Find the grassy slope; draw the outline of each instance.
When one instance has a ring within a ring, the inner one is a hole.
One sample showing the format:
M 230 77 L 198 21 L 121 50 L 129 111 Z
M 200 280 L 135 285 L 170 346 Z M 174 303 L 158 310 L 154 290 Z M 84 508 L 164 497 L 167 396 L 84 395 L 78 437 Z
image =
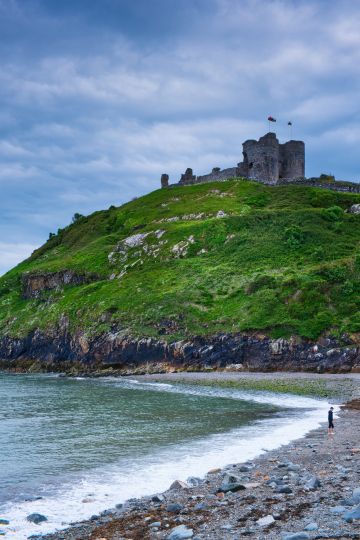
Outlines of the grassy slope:
M 28 259 L 0 279 L 0 335 L 20 336 L 35 328 L 45 329 L 55 325 L 63 312 L 70 318 L 72 330 L 78 329 L 92 335 L 107 330 L 115 323 L 135 335 L 158 336 L 159 330 L 168 324 L 167 340 L 195 334 L 208 334 L 220 331 L 261 331 L 276 337 L 293 334 L 314 338 L 329 330 L 337 334 L 360 332 L 360 216 L 343 212 L 352 204 L 360 202 L 360 196 L 301 186 L 269 187 L 243 180 L 237 180 L 156 191 L 120 207 L 95 213 L 66 228 L 40 248 Z M 100 281 L 59 291 L 47 291 L 40 300 L 22 300 L 20 278 L 23 272 L 57 271 L 64 268 L 96 273 L 104 278 Z M 120 241 L 131 235 L 158 229 L 166 231 L 160 240 L 168 242 L 161 245 L 153 234 L 146 238 L 146 245 L 159 249 L 157 257 L 146 255 L 141 248 L 130 248 L 127 262 L 109 263 L 108 255 Z M 194 240 L 184 258 L 176 258 L 171 249 L 175 244 L 192 236 Z M 202 219 L 155 223 L 161 219 L 195 213 L 204 212 L 208 217 Z M 119 274 L 124 265 L 137 262 L 122 278 L 108 279 L 112 273 Z M 229 215 L 221 220 L 214 216 L 221 209 Z

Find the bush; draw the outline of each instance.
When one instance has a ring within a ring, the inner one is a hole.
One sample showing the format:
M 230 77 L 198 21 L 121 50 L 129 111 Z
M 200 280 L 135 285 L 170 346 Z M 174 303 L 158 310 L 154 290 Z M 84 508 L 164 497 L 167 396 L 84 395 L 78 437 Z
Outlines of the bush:
M 246 203 L 247 205 L 258 208 L 262 208 L 266 206 L 268 204 L 269 200 L 268 196 L 264 193 L 260 193 L 258 194 L 247 198 Z
M 317 246 L 313 251 L 313 258 L 319 261 L 323 260 L 325 257 L 325 251 L 323 246 Z
M 341 289 L 342 294 L 348 296 L 348 295 L 352 295 L 354 292 L 354 285 L 350 280 L 346 280 L 342 286 Z
M 333 206 L 323 210 L 323 215 L 326 220 L 335 222 L 340 220 L 343 216 L 344 212 L 342 208 L 338 206 Z
M 329 282 L 334 283 L 338 282 L 342 282 L 348 277 L 349 269 L 345 266 L 333 265 L 335 266 L 328 266 L 323 268 L 319 270 L 318 274 Z
M 297 248 L 302 244 L 304 243 L 305 239 L 305 234 L 303 230 L 298 226 L 294 225 L 285 229 L 284 238 L 287 244 L 290 248 Z
M 77 222 L 83 218 L 85 217 L 83 215 L 79 213 L 75 213 L 72 218 L 72 223 L 76 223 Z

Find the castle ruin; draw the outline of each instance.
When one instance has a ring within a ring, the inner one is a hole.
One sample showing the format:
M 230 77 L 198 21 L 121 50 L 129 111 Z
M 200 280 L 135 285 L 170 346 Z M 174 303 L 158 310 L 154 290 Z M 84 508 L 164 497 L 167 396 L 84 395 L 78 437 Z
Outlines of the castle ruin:
M 291 182 L 303 180 L 305 175 L 305 146 L 303 141 L 298 141 L 292 140 L 280 145 L 275 133 L 269 132 L 258 140 L 248 139 L 243 144 L 243 161 L 237 164 L 237 166 L 228 168 L 222 170 L 218 167 L 213 168 L 209 174 L 198 176 L 194 175 L 192 169 L 188 168 L 181 176 L 178 185 L 187 185 L 222 180 L 237 177 L 243 177 L 267 184 L 275 184 L 285 182 Z M 169 178 L 167 174 L 163 174 L 161 178 L 161 186 L 166 188 L 169 184 Z

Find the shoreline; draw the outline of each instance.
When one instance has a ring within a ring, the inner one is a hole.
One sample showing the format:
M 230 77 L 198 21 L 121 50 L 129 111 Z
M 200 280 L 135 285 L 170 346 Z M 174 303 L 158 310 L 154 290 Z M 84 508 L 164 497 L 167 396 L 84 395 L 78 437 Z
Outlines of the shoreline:
M 99 515 L 54 533 L 31 537 L 40 540 L 97 540 L 101 538 L 108 540 L 151 540 L 168 538 L 171 530 L 181 525 L 194 532 L 192 538 L 214 540 L 233 539 L 240 535 L 255 539 L 280 539 L 285 532 L 302 534 L 301 538 L 360 538 L 360 521 L 349 523 L 342 516 L 356 508 L 355 503 L 349 504 L 353 490 L 359 487 L 360 473 L 360 451 L 356 434 L 360 426 L 360 415 L 358 410 L 342 409 L 336 427 L 341 425 L 341 430 L 337 430 L 333 438 L 327 437 L 325 424 L 309 432 L 303 437 L 273 450 L 269 450 L 252 460 L 251 464 L 231 464 L 196 481 L 198 485 L 183 488 L 181 482 L 177 488 L 152 497 L 148 496 L 129 501 L 115 509 L 104 511 Z M 232 373 L 218 373 L 208 374 L 199 373 L 165 374 L 160 377 L 162 381 L 180 382 L 177 378 L 195 378 L 235 380 L 241 378 L 270 379 L 280 374 Z M 345 375 L 327 375 L 327 379 L 332 383 L 347 380 L 345 386 L 350 382 L 346 398 L 357 397 L 356 386 L 359 376 Z M 245 489 L 217 492 L 226 479 L 226 475 L 233 476 Z M 312 531 L 303 532 L 307 525 L 316 519 L 316 526 Z M 314 379 L 313 374 L 299 373 L 300 379 Z M 159 375 L 137 377 L 152 381 L 159 380 Z M 320 486 L 309 487 L 311 481 L 316 484 L 314 478 L 319 480 Z M 281 378 L 292 378 L 295 374 L 289 373 Z M 175 505 L 174 511 L 169 510 L 169 505 Z M 270 523 L 263 525 L 262 518 Z M 338 509 L 333 513 L 330 508 Z

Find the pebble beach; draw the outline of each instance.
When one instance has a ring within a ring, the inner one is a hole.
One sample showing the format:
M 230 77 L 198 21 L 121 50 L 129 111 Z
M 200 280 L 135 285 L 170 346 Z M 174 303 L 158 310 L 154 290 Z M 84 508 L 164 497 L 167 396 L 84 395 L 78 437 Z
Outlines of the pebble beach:
M 359 376 L 326 375 L 325 379 L 328 390 L 334 389 L 334 402 L 347 401 L 348 405 L 341 407 L 335 418 L 335 435 L 328 435 L 326 422 L 300 439 L 274 450 L 265 452 L 250 462 L 230 464 L 223 468 L 210 470 L 204 478 L 194 477 L 174 482 L 167 491 L 128 501 L 93 517 L 89 520 L 73 524 L 70 528 L 43 536 L 31 536 L 32 540 L 157 540 L 180 540 L 191 538 L 198 540 L 236 540 L 241 538 L 279 540 L 334 539 L 360 538 L 360 405 L 357 399 Z M 191 374 L 185 373 L 146 377 L 158 380 L 196 380 L 205 378 L 209 380 L 274 379 L 276 374 L 213 373 L 209 374 Z M 316 381 L 318 376 L 309 374 L 295 374 L 302 379 Z M 294 379 L 294 374 L 280 374 L 284 378 Z

